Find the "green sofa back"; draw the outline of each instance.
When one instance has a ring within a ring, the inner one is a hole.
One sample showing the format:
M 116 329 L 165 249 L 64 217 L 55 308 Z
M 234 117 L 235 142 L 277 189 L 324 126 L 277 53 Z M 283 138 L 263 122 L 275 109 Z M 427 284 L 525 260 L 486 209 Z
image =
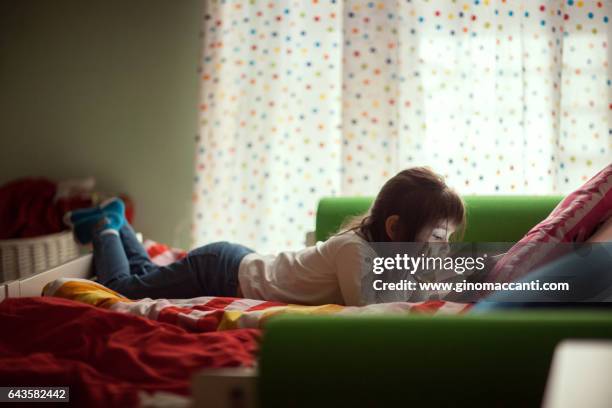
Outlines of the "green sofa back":
M 554 347 L 563 339 L 612 339 L 612 314 L 603 312 L 547 312 L 541 311 L 457 316 L 335 316 L 283 316 L 272 319 L 267 323 L 261 350 L 259 391 L 263 407 L 381 407 L 404 406 L 427 407 L 457 406 L 474 407 L 540 407 Z
M 516 242 L 532 227 L 547 216 L 563 198 L 562 196 L 464 196 L 467 212 L 467 227 L 463 238 L 464 242 Z M 316 239 L 323 241 L 339 229 L 342 224 L 351 216 L 362 214 L 368 210 L 372 202 L 373 197 L 332 197 L 324 198 L 319 202 L 316 219 Z

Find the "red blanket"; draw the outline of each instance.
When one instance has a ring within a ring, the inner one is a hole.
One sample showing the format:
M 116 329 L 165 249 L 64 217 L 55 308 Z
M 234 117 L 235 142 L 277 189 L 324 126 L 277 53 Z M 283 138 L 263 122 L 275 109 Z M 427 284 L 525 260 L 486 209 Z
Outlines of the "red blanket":
M 253 329 L 241 329 L 222 332 L 191 333 L 180 327 L 131 315 L 98 308 L 78 302 L 57 298 L 36 298 L 9 298 L 0 304 L 0 324 L 3 329 L 0 338 L 0 386 L 70 386 L 70 400 L 78 406 L 138 406 L 139 392 L 163 391 L 189 396 L 191 376 L 201 368 L 252 365 L 260 331 Z

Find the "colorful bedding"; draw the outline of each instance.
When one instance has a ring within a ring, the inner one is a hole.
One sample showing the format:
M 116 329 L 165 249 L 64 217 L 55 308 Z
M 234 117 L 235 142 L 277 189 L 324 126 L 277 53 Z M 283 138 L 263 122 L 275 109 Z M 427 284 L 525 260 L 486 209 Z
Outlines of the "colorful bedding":
M 269 318 L 281 314 L 294 313 L 316 315 L 351 315 L 381 313 L 405 313 L 456 314 L 464 312 L 468 306 L 458 303 L 435 301 L 416 303 L 399 302 L 395 303 L 376 304 L 360 307 L 348 307 L 330 304 L 318 306 L 308 306 L 292 305 L 276 302 L 237 298 L 209 297 L 201 297 L 190 299 L 152 299 L 130 300 L 107 288 L 93 281 L 78 279 L 58 279 L 45 287 L 44 295 L 66 298 L 122 313 L 144 317 L 153 320 L 177 325 L 189 331 L 202 332 L 249 328 L 262 328 Z

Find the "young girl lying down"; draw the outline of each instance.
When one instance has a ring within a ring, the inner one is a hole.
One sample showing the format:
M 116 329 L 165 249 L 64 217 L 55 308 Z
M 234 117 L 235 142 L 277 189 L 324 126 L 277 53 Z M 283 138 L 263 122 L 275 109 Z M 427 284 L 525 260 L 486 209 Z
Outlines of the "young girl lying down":
M 137 240 L 131 227 L 124 219 L 124 205 L 120 199 L 114 198 L 94 208 L 79 210 L 67 214 L 66 221 L 73 228 L 77 241 L 84 243 L 93 242 L 94 267 L 100 283 L 130 298 L 191 298 L 201 296 L 222 296 L 269 300 L 308 305 L 327 304 L 364 305 L 361 284 L 364 255 L 369 248 L 368 242 L 448 242 L 450 235 L 465 222 L 465 210 L 461 198 L 447 186 L 441 177 L 427 168 L 417 167 L 402 171 L 385 183 L 367 214 L 355 220 L 342 231 L 324 241 L 298 251 L 287 251 L 274 255 L 259 254 L 242 245 L 226 242 L 216 242 L 191 250 L 184 259 L 166 266 L 159 266 L 152 263 L 143 247 Z

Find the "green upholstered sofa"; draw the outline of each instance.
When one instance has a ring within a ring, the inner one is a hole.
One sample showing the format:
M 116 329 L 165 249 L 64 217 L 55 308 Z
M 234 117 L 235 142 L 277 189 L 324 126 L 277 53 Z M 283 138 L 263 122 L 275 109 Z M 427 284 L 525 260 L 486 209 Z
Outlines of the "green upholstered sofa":
M 545 311 L 541 310 L 453 316 L 360 316 L 356 317 L 286 316 L 271 319 L 266 326 L 261 350 L 258 386 L 262 407 L 308 407 L 469 406 L 503 407 L 540 406 L 554 348 L 562 340 L 580 338 L 612 339 L 612 314 L 604 311 Z M 562 197 L 493 196 L 465 197 L 468 224 L 464 236 L 465 241 L 513 242 L 550 213 Z M 336 230 L 346 217 L 364 212 L 371 203 L 371 198 L 327 198 L 320 201 L 316 222 L 316 239 L 323 240 Z
M 561 200 L 562 196 L 463 196 L 466 205 L 467 215 L 467 227 L 463 239 L 467 242 L 516 242 L 532 227 L 547 216 Z M 316 228 L 315 235 L 317 240 L 324 240 L 334 233 L 348 217 L 364 213 L 372 203 L 373 197 L 338 197 L 336 198 L 324 198 L 319 203 L 316 218 Z

